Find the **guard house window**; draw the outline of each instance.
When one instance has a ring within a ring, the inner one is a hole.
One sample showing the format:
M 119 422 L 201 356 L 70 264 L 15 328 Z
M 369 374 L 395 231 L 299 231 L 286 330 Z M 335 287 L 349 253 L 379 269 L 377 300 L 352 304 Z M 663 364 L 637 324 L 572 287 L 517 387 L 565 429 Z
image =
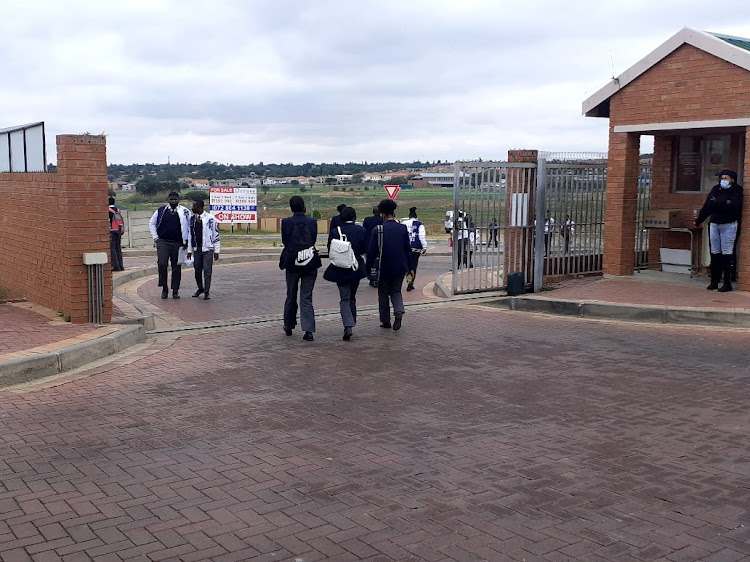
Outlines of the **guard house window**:
M 731 135 L 707 135 L 699 136 L 687 135 L 678 137 L 675 142 L 675 169 L 673 190 L 679 192 L 708 192 L 717 182 L 716 173 L 724 168 L 731 168 L 730 163 Z

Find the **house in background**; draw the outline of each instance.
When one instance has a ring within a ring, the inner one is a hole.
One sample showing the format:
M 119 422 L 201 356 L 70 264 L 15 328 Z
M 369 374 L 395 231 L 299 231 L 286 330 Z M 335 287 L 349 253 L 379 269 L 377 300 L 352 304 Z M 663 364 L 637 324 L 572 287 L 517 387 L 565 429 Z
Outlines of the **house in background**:
M 680 210 L 680 227 L 690 228 L 694 213 L 701 208 L 707 193 L 718 181 L 715 173 L 724 168 L 737 170 L 739 184 L 750 164 L 750 39 L 684 28 L 652 52 L 595 93 L 583 102 L 583 113 L 588 117 L 609 118 L 609 152 L 605 211 L 604 274 L 629 275 L 634 271 L 637 221 L 640 141 L 642 135 L 654 136 L 654 145 L 650 209 Z M 684 231 L 652 232 L 650 236 L 649 262 L 658 262 L 660 244 L 688 249 L 689 240 Z M 737 253 L 738 289 L 750 291 L 750 235 L 746 226 L 740 237 Z M 743 215 L 747 224 L 750 220 L 750 197 L 745 196 Z M 692 264 L 700 264 L 702 252 L 698 244 L 693 249 Z M 699 242 L 706 238 L 696 233 Z

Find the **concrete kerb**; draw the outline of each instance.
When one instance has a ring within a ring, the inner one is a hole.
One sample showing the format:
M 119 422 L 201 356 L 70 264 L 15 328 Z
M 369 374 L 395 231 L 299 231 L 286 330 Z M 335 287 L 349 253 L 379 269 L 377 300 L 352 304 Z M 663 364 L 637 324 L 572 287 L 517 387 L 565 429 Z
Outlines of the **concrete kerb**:
M 0 362 L 0 387 L 18 384 L 61 373 L 65 371 L 79 367 L 91 362 L 119 352 L 131 346 L 146 340 L 146 332 L 144 326 L 140 325 L 124 326 L 114 333 L 55 351 L 37 354 L 26 357 Z
M 583 318 L 602 319 L 631 322 L 639 322 L 737 328 L 750 328 L 750 312 L 742 310 L 723 310 L 655 305 L 640 305 L 591 301 L 578 301 L 535 296 L 517 296 L 497 301 L 496 306 L 506 306 L 511 310 L 516 311 L 575 316 Z

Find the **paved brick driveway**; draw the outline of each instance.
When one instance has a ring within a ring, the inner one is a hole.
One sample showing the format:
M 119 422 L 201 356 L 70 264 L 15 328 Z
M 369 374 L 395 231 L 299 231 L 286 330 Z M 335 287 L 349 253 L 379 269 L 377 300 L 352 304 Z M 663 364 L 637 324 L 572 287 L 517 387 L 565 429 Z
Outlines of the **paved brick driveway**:
M 0 556 L 4 562 L 27 560 L 291 560 L 308 562 L 314 560 L 741 560 L 750 558 L 750 490 L 747 333 L 597 322 L 515 313 L 482 306 L 436 303 L 409 308 L 401 333 L 379 328 L 375 316 L 362 316 L 355 341 L 341 342 L 338 318 L 320 319 L 315 343 L 285 337 L 279 323 L 168 336 L 66 384 L 0 392 Z
M 278 269 L 278 261 L 222 265 L 214 269 L 210 301 L 190 298 L 196 287 L 193 270 L 189 269 L 187 274 L 183 273 L 179 300 L 160 298 L 161 290 L 157 285 L 155 277 L 148 279 L 138 290 L 138 296 L 186 323 L 244 318 L 252 316 L 282 314 L 286 292 L 284 272 Z M 417 302 L 425 299 L 422 289 L 425 285 L 435 281 L 437 275 L 450 269 L 450 256 L 430 256 L 420 259 L 416 284 L 419 289 L 411 292 L 403 291 L 405 302 Z M 319 271 L 313 296 L 315 310 L 338 310 L 339 296 L 336 284 L 323 279 L 324 266 Z M 377 305 L 377 291 L 364 280 L 360 285 L 357 296 L 359 306 Z

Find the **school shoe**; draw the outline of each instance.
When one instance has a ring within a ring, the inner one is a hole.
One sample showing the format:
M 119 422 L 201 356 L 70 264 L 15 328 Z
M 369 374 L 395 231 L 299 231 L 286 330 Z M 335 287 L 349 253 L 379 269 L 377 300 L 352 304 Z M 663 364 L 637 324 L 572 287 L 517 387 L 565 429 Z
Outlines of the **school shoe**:
M 395 319 L 393 325 L 393 330 L 396 331 L 400 330 L 402 322 L 402 318 L 403 314 L 404 313 L 398 312 L 396 313 L 395 314 Z
M 314 340 L 313 333 L 308 331 L 306 331 L 303 336 L 303 340 L 306 341 L 312 341 Z
M 288 336 L 292 336 L 293 333 L 292 328 L 290 328 L 286 326 L 284 326 L 283 329 L 287 337 Z
M 381 322 L 380 327 L 388 329 L 391 329 L 392 326 L 390 322 Z
M 204 300 L 210 300 L 210 296 L 208 292 L 206 292 L 204 296 Z
M 410 282 L 407 286 L 406 290 L 409 291 L 415 290 L 414 289 L 414 285 L 411 283 Z
M 344 330 L 343 338 L 341 338 L 345 341 L 349 341 L 351 339 L 352 335 L 352 328 L 350 327 L 345 327 Z
M 168 291 L 169 290 L 166 289 L 162 290 L 161 297 L 163 299 L 167 299 L 168 297 Z
M 195 298 L 199 297 L 200 295 L 204 293 L 204 290 L 202 289 L 198 289 L 193 295 L 192 293 L 192 297 Z
M 180 296 L 178 291 L 173 291 L 173 299 L 180 299 Z

